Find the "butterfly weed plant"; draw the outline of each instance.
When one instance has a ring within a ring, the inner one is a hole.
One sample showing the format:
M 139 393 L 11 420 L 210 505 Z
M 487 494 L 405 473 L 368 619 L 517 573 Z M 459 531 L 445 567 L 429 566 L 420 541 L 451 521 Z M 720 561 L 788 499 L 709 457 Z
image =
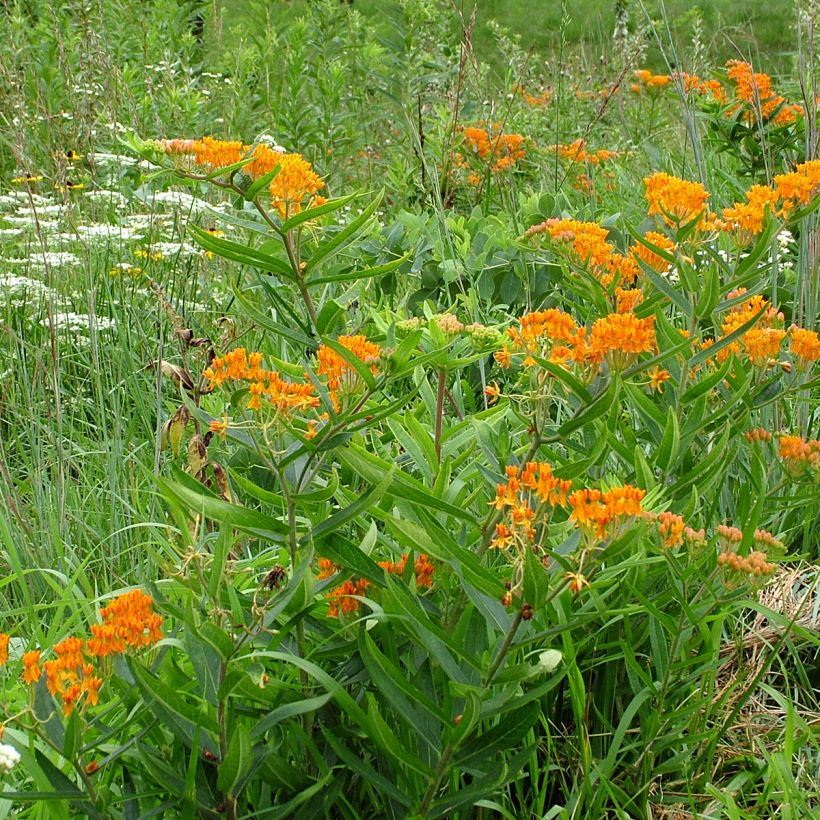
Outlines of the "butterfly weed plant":
M 334 65 L 320 84 L 316 64 L 302 102 L 323 87 L 328 117 L 298 123 L 286 105 L 274 130 L 253 137 L 131 133 L 111 181 L 150 212 L 119 228 L 118 262 L 85 224 L 99 204 L 88 192 L 62 190 L 60 203 L 46 201 L 48 178 L 18 167 L 1 223 L 36 286 L 9 279 L 9 332 L 39 334 L 51 346 L 46 393 L 30 373 L 15 386 L 44 404 L 53 394 L 57 422 L 94 440 L 93 408 L 117 397 L 118 418 L 134 416 L 126 433 L 108 433 L 123 462 L 94 478 L 100 486 L 117 486 L 118 543 L 130 544 L 141 565 L 113 569 L 103 547 L 85 557 L 74 539 L 53 570 L 39 553 L 21 560 L 20 536 L 48 520 L 54 533 L 98 533 L 99 522 L 74 515 L 88 477 L 73 461 L 52 464 L 64 499 L 50 516 L 43 501 L 28 515 L 17 500 L 40 499 L 4 417 L 3 596 L 15 618 L 0 633 L 3 690 L 0 796 L 23 817 L 809 817 L 817 808 L 815 654 L 820 442 L 817 439 L 816 209 L 820 207 L 820 164 L 801 139 L 815 114 L 776 92 L 767 77 L 737 61 L 708 79 L 639 68 L 603 78 L 598 89 L 579 78 L 569 94 L 531 69 L 493 106 L 476 97 L 465 29 L 459 50 L 422 3 L 404 3 L 391 37 L 377 39 L 360 17 L 347 27 L 322 3 L 286 37 L 283 72 L 294 54 L 314 61 L 319 32 L 368 44 L 358 68 L 393 95 L 378 116 L 392 123 L 391 144 L 371 145 L 350 125 L 378 97 L 373 89 L 344 95 Z M 650 106 L 671 122 L 674 102 L 698 107 L 712 183 L 622 140 Z M 117 313 L 111 320 L 55 312 L 69 290 L 50 272 L 86 267 L 85 289 Z M 591 124 L 557 141 L 542 112 L 585 111 Z M 59 328 L 89 335 L 87 364 L 61 353 L 72 348 Z M 93 159 L 60 157 L 94 188 Z M 218 306 L 201 321 L 190 305 L 194 293 Z

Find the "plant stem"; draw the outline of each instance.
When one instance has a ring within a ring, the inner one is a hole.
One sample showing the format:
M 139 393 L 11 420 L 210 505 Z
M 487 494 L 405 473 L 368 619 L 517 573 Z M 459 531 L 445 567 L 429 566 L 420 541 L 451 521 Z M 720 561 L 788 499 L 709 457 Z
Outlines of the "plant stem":
M 445 368 L 440 368 L 438 372 L 438 386 L 436 400 L 435 435 L 435 449 L 439 463 L 441 460 L 441 444 L 443 420 L 444 401 L 446 389 L 446 376 L 447 372 Z
M 425 817 L 431 803 L 435 796 L 442 778 L 455 750 L 454 744 L 450 743 L 445 748 L 438 762 L 433 778 L 430 782 L 424 794 L 417 813 L 421 818 Z
M 523 618 L 523 607 L 516 614 L 506 634 L 503 642 L 493 663 L 488 671 L 487 676 L 484 682 L 485 687 L 489 686 L 503 663 L 511 644 Z

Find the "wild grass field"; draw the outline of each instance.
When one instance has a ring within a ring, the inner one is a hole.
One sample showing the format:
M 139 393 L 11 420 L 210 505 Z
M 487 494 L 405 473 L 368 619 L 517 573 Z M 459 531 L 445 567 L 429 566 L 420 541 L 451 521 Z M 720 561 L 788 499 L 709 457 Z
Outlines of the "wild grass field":
M 0 17 L 0 818 L 641 818 L 810 819 L 820 813 L 820 375 L 820 160 L 818 154 L 818 3 L 517 3 L 160 0 L 6 0 Z

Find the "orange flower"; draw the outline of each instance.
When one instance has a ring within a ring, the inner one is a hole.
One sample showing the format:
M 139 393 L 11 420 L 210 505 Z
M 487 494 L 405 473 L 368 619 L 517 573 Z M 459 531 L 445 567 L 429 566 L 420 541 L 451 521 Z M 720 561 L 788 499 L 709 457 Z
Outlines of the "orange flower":
M 87 650 L 89 655 L 99 657 L 123 653 L 129 648 L 140 648 L 149 646 L 159 641 L 162 637 L 162 617 L 153 612 L 153 598 L 139 590 L 133 590 L 114 599 L 99 611 L 104 623 L 91 625 L 92 638 L 87 641 Z
M 348 393 L 358 390 L 361 382 L 358 372 L 350 365 L 346 359 L 332 348 L 326 345 L 321 345 L 317 351 L 317 374 L 326 376 L 331 398 L 337 410 L 339 410 L 338 393 L 343 390 Z M 370 366 L 371 373 L 376 376 L 382 351 L 378 345 L 369 341 L 362 334 L 353 336 L 340 336 L 337 340 L 340 345 L 348 350 L 365 364 Z
M 513 167 L 517 161 L 525 156 L 524 143 L 524 137 L 519 134 L 504 134 L 499 125 L 491 125 L 486 128 L 476 127 L 464 127 L 462 131 L 466 147 L 483 160 L 493 161 L 492 169 L 497 172 Z
M 789 333 L 791 354 L 797 359 L 797 365 L 799 369 L 804 370 L 809 369 L 816 361 L 820 360 L 820 336 L 814 331 L 801 328 L 794 325 L 790 329 Z
M 671 263 L 641 243 L 636 243 L 631 246 L 630 251 L 633 257 L 642 261 L 648 266 L 657 272 L 664 273 L 670 269 Z M 661 250 L 671 254 L 675 252 L 676 244 L 662 233 L 650 231 L 644 235 L 644 239 Z
M 649 384 L 651 390 L 656 390 L 661 394 L 663 391 L 663 383 L 668 380 L 669 380 L 670 376 L 669 372 L 661 369 L 656 365 L 649 374 L 650 381 Z
M 806 440 L 799 436 L 783 434 L 779 436 L 779 454 L 786 472 L 794 478 L 798 478 L 810 470 L 820 467 L 820 440 Z
M 641 319 L 630 313 L 615 313 L 599 319 L 594 323 L 590 334 L 589 343 L 591 354 L 598 362 L 606 357 L 612 368 L 620 370 L 628 366 L 639 353 L 653 351 L 656 346 L 654 327 L 654 315 Z
M 332 562 L 330 559 L 324 558 L 319 558 L 319 571 L 317 577 L 320 580 L 324 580 L 334 575 L 340 571 L 341 567 Z
M 765 121 L 773 117 L 772 122 L 776 125 L 786 125 L 794 122 L 797 117 L 803 114 L 801 106 L 788 104 L 785 98 L 774 91 L 771 77 L 767 74 L 754 72 L 752 66 L 747 62 L 732 60 L 727 62 L 729 79 L 736 85 L 736 97 L 750 108 L 746 116 L 751 121 L 758 119 L 758 115 Z
M 282 218 L 299 213 L 306 202 L 316 195 L 318 191 L 325 187 L 324 181 L 316 174 L 311 165 L 299 154 L 277 154 L 275 163 L 281 166 L 279 171 L 270 184 L 270 192 L 272 199 L 272 204 L 278 211 Z
M 1 666 L 7 663 L 9 656 L 8 650 L 10 638 L 10 635 L 5 633 L 0 633 L 0 666 Z
M 755 236 L 762 232 L 767 212 L 774 210 L 774 206 L 779 197 L 777 191 L 767 186 L 755 185 L 746 193 L 746 203 L 739 202 L 730 207 L 724 209 L 723 214 L 725 221 L 724 230 L 737 230 L 748 236 Z
M 651 90 L 659 89 L 669 85 L 672 79 L 670 75 L 660 75 L 654 74 L 648 69 L 635 70 L 635 76 L 638 82 L 638 87 L 643 86 Z
M 812 160 L 797 165 L 794 172 L 774 176 L 774 185 L 779 199 L 783 200 L 781 215 L 787 215 L 796 205 L 808 205 L 820 191 L 820 160 Z
M 496 535 L 490 545 L 494 548 L 505 549 L 513 546 L 520 549 L 531 543 L 535 537 L 534 521 L 537 508 L 563 506 L 567 504 L 567 494 L 571 488 L 571 481 L 554 477 L 551 465 L 545 462 L 527 462 L 521 470 L 513 464 L 506 467 L 507 482 L 497 485 L 495 498 L 491 503 L 494 508 L 502 512 L 504 520 L 496 525 Z
M 360 579 L 355 582 L 349 580 L 329 593 L 326 597 L 329 601 L 328 617 L 339 617 L 340 612 L 346 614 L 355 614 L 359 609 L 362 603 L 355 596 L 363 596 L 370 583 L 364 579 Z
M 669 548 L 680 545 L 683 541 L 685 525 L 684 519 L 680 516 L 667 511 L 659 514 L 657 518 L 659 525 L 659 532 L 663 545 Z
M 570 494 L 568 501 L 571 508 L 570 520 L 582 529 L 598 538 L 613 537 L 617 531 L 617 525 L 626 519 L 643 514 L 641 502 L 645 495 L 645 491 L 630 485 L 615 487 L 605 492 L 595 489 L 582 489 Z
M 229 426 L 229 419 L 226 412 L 222 420 L 212 419 L 209 425 L 209 430 L 213 433 L 217 434 L 220 438 L 224 439 L 227 437 L 227 433 Z
M 434 566 L 427 555 L 421 554 L 415 561 L 413 566 L 416 579 L 416 583 L 419 588 L 427 588 L 432 587 L 432 578 L 434 571 Z M 397 562 L 385 561 L 379 562 L 379 565 L 389 573 L 400 576 L 404 575 L 408 554 L 403 554 L 401 560 Z
M 484 394 L 486 395 L 488 400 L 488 404 L 493 404 L 497 401 L 501 394 L 501 391 L 496 382 L 492 382 L 485 387 Z
M 745 433 L 746 438 L 750 443 L 759 442 L 770 442 L 772 439 L 772 434 L 763 428 L 754 428 Z
M 84 677 L 81 686 L 82 693 L 86 695 L 86 704 L 93 707 L 99 703 L 99 696 L 100 690 L 103 684 L 103 680 L 97 676 L 92 675 Z
M 40 659 L 41 654 L 40 650 L 32 650 L 22 655 L 23 671 L 22 678 L 24 683 L 29 684 L 33 684 L 41 678 Z
M 658 172 L 644 179 L 646 190 L 646 198 L 649 204 L 649 215 L 660 215 L 667 224 L 674 227 L 691 223 L 696 218 L 705 216 L 707 201 L 710 195 L 701 184 L 681 179 L 662 172 Z M 705 220 L 701 219 L 701 225 L 705 225 Z
M 586 587 L 590 586 L 589 581 L 580 573 L 567 572 L 565 576 L 564 576 L 568 583 L 569 588 L 573 594 L 578 594 Z

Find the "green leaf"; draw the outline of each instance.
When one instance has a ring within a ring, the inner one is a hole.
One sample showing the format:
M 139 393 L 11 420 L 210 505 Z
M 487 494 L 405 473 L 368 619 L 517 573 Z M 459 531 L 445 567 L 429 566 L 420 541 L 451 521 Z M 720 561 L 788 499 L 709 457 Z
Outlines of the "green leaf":
M 218 768 L 217 787 L 227 794 L 232 794 L 236 785 L 253 764 L 253 747 L 250 735 L 244 723 L 236 723 L 230 736 L 227 753 Z
M 399 518 L 385 514 L 380 516 L 400 543 L 409 544 L 416 552 L 426 554 L 451 566 L 457 576 L 492 598 L 498 598 L 503 592 L 503 585 L 497 575 L 485 568 L 473 552 L 460 546 L 432 517 L 419 511 L 419 516 L 423 526 L 403 518 Z
M 273 179 L 277 176 L 281 169 L 281 164 L 277 164 L 272 170 L 255 181 L 244 193 L 244 198 L 248 201 L 254 200 L 259 193 L 265 188 L 269 186 Z
M 213 236 L 197 226 L 193 225 L 189 227 L 197 242 L 205 249 L 223 258 L 275 274 L 291 282 L 295 282 L 295 276 L 293 271 L 287 263 L 280 259 L 243 244 Z
M 206 488 L 200 493 L 178 482 L 155 475 L 155 480 L 159 488 L 192 512 L 221 523 L 226 526 L 232 526 L 257 532 L 277 542 L 282 540 L 276 536 L 286 535 L 289 530 L 286 524 L 280 520 L 251 509 L 234 504 L 208 495 Z
M 343 229 L 332 235 L 330 239 L 320 244 L 314 251 L 305 266 L 305 273 L 309 273 L 320 261 L 329 257 L 337 251 L 357 234 L 371 218 L 380 204 L 384 191 L 382 190 L 378 195 L 364 210 L 359 216 Z
M 667 412 L 667 420 L 662 439 L 657 452 L 655 461 L 657 465 L 663 472 L 668 473 L 677 458 L 680 447 L 680 429 L 677 415 L 674 410 L 670 408 Z
M 355 544 L 335 533 L 331 537 L 320 542 L 316 547 L 316 551 L 323 557 L 330 559 L 334 563 L 348 570 L 357 577 L 361 577 L 379 586 L 384 585 L 385 571 Z
M 307 221 L 312 220 L 330 213 L 343 207 L 362 195 L 361 193 L 354 193 L 339 198 L 331 199 L 317 207 L 304 210 L 286 220 L 281 224 L 280 229 L 283 234 L 287 233 Z
M 251 730 L 251 738 L 256 741 L 260 740 L 268 730 L 282 722 L 306 713 L 314 712 L 326 704 L 333 696 L 328 692 L 321 695 L 287 703 L 268 712 L 262 720 L 255 723 Z
M 408 680 L 408 671 L 398 668 L 379 648 L 367 632 L 361 631 L 359 637 L 359 647 L 362 659 L 372 681 L 385 696 L 388 702 L 401 715 L 406 716 L 411 704 L 421 707 L 443 725 L 449 722 L 445 712 Z M 426 737 L 432 746 L 438 748 L 440 744 L 440 737 L 435 734 Z M 416 730 L 424 732 L 427 727 L 420 727 Z
M 532 550 L 527 549 L 524 567 L 523 582 L 524 602 L 530 604 L 535 611 L 541 610 L 549 590 L 549 579 L 547 573 L 538 556 L 534 554 Z
M 439 511 L 474 524 L 476 520 L 470 511 L 445 502 L 433 495 L 418 481 L 400 470 L 396 470 L 392 475 L 391 492 L 409 502 Z M 364 448 L 352 443 L 337 450 L 336 454 L 340 462 L 370 483 L 376 485 L 387 473 L 394 471 L 394 465 L 387 463 Z
M 618 379 L 612 379 L 604 391 L 596 396 L 591 403 L 582 408 L 571 418 L 559 428 L 559 434 L 563 437 L 608 412 L 617 400 L 619 392 L 619 383 Z
M 478 734 L 463 745 L 455 758 L 455 763 L 459 769 L 479 767 L 490 760 L 497 760 L 499 754 L 512 748 L 521 742 L 541 714 L 541 705 L 537 700 L 518 707 L 517 700 L 512 700 L 500 722 L 488 731 Z
M 306 538 L 310 538 L 317 542 L 362 514 L 368 511 L 370 507 L 375 506 L 384 495 L 392 484 L 393 476 L 391 471 L 380 483 L 374 486 L 366 493 L 362 495 L 345 508 L 338 510 L 315 527 Z
M 186 698 L 166 684 L 161 678 L 145 669 L 137 662 L 129 659 L 128 666 L 144 698 L 149 709 L 161 723 L 187 741 L 187 745 L 192 745 L 199 728 L 213 736 L 218 735 L 218 726 L 212 713 L 206 709 L 199 709 L 189 703 Z M 218 750 L 208 735 L 204 736 L 203 745 L 214 753 Z
M 338 282 L 350 282 L 370 278 L 374 278 L 382 276 L 392 272 L 397 269 L 410 258 L 410 253 L 381 265 L 368 268 L 362 270 L 336 274 L 317 278 L 311 278 L 306 282 L 310 286 Z
M 730 356 L 719 369 L 709 374 L 691 387 L 678 399 L 678 406 L 684 406 L 688 405 L 701 396 L 723 381 L 733 364 Z

